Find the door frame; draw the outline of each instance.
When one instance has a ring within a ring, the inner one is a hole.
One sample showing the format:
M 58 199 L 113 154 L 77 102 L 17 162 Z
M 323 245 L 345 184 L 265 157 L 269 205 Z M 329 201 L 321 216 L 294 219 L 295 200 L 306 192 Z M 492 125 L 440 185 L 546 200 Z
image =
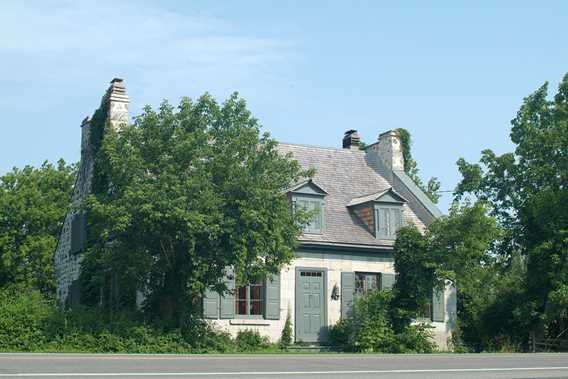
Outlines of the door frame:
M 295 278 L 294 289 L 295 293 L 294 298 L 295 298 L 294 309 L 294 342 L 300 342 L 297 337 L 298 335 L 298 299 L 298 290 L 300 271 L 313 271 L 322 272 L 323 288 L 323 323 L 322 328 L 327 331 L 322 335 L 321 332 L 318 341 L 305 341 L 311 343 L 326 341 L 328 338 L 327 327 L 328 329 L 328 321 L 327 312 L 328 308 L 327 289 L 328 286 L 327 281 L 328 274 L 328 269 L 324 267 L 317 267 L 295 266 Z

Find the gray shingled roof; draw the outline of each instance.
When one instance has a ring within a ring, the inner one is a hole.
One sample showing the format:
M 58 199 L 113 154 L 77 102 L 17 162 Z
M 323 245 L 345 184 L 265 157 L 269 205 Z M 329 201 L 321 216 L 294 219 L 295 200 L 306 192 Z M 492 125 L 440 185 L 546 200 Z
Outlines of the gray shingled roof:
M 378 240 L 366 229 L 362 223 L 347 207 L 352 199 L 388 190 L 392 187 L 387 178 L 389 174 L 375 156 L 368 156 L 364 151 L 353 149 L 338 149 L 294 144 L 280 143 L 277 149 L 283 154 L 291 153 L 293 158 L 297 160 L 304 168 L 313 168 L 317 171 L 313 179 L 327 191 L 325 210 L 325 230 L 323 234 L 304 234 L 299 241 L 303 243 L 316 243 L 342 245 L 357 245 L 371 247 L 385 247 L 392 246 L 393 241 L 387 240 Z M 429 220 L 422 220 L 417 216 L 417 212 L 411 208 L 413 201 L 405 205 L 404 215 L 407 223 L 415 223 L 421 230 Z

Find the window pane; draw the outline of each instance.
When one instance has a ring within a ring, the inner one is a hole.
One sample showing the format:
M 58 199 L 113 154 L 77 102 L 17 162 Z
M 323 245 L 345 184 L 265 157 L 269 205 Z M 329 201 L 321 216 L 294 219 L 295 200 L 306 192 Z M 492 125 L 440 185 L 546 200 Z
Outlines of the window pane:
M 235 292 L 236 303 L 235 304 L 235 310 L 236 314 L 241 315 L 246 315 L 247 313 L 247 287 L 239 287 Z
M 355 276 L 356 292 L 358 295 L 362 295 L 366 294 L 370 291 L 380 289 L 380 274 L 376 273 L 356 273 Z
M 250 286 L 250 315 L 261 315 L 263 310 L 263 285 L 260 283 L 258 283 Z

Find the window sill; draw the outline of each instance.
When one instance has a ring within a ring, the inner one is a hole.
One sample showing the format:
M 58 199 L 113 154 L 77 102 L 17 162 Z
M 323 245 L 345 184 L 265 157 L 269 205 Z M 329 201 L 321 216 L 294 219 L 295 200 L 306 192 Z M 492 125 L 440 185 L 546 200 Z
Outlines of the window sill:
M 248 325 L 255 326 L 253 325 L 260 326 L 266 326 L 270 325 L 270 321 L 262 319 L 233 319 L 229 320 L 229 325 Z

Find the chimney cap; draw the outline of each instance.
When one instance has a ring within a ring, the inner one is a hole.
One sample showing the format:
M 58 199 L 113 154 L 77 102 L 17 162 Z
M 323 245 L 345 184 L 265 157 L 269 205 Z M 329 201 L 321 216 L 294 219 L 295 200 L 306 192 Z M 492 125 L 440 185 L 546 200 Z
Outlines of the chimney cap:
M 350 149 L 357 149 L 360 143 L 360 138 L 358 135 L 356 130 L 352 129 L 346 131 L 342 142 L 343 148 Z
M 384 135 L 388 135 L 399 136 L 399 134 L 397 130 L 396 130 L 390 129 L 392 130 L 389 130 L 379 134 L 379 138 Z

